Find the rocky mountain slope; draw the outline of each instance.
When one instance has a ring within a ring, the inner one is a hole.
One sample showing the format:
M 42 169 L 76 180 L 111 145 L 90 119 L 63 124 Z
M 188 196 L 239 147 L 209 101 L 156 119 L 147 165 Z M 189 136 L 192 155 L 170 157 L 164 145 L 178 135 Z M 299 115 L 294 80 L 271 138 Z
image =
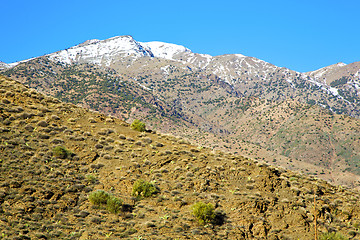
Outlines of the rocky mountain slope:
M 316 228 L 318 236 L 329 231 L 339 232 L 352 239 L 358 238 L 360 219 L 359 193 L 337 187 L 318 179 L 306 177 L 239 156 L 191 145 L 183 139 L 150 131 L 141 133 L 130 129 L 128 124 L 118 119 L 84 109 L 41 94 L 13 80 L 0 76 L 0 149 L 2 153 L 0 164 L 0 232 L 2 239 L 314 239 Z M 103 190 L 123 201 L 121 211 L 115 215 L 104 208 L 91 204 L 88 197 L 96 190 Z M 198 201 L 214 204 L 217 221 L 204 225 L 198 223 L 192 213 L 191 206 Z M 159 193 L 149 198 L 135 198 L 131 196 L 133 185 L 138 179 L 144 179 L 157 185 Z M 66 155 L 59 155 L 56 150 L 60 145 L 66 150 Z
M 62 100 L 118 117 L 129 122 L 136 118 L 140 118 L 153 128 L 159 131 L 185 137 L 194 143 L 237 153 L 266 162 L 320 177 L 334 183 L 358 188 L 360 183 L 359 174 L 359 121 L 353 118 L 344 117 L 333 113 L 345 113 L 356 118 L 360 112 L 357 93 L 359 77 L 359 63 L 333 65 L 313 72 L 301 73 L 278 67 L 258 59 L 239 54 L 216 56 L 197 54 L 182 46 L 158 42 L 141 43 L 136 41 L 130 36 L 121 36 L 105 40 L 90 40 L 71 48 L 17 64 L 2 73 L 33 88 Z

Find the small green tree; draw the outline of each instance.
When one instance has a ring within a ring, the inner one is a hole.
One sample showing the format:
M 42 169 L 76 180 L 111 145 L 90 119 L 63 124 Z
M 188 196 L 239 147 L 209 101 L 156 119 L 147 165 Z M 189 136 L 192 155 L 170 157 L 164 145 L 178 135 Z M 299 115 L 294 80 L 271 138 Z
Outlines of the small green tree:
M 200 224 L 204 224 L 213 222 L 215 218 L 214 206 L 211 203 L 207 204 L 204 203 L 200 201 L 201 202 L 197 202 L 191 206 L 193 214 Z
M 142 179 L 139 179 L 134 183 L 132 191 L 132 195 L 136 197 L 149 197 L 159 192 L 159 189 L 152 183 L 146 181 Z
M 135 119 L 132 123 L 130 127 L 131 127 L 131 129 L 142 132 L 146 131 L 145 125 L 146 124 L 137 119 Z

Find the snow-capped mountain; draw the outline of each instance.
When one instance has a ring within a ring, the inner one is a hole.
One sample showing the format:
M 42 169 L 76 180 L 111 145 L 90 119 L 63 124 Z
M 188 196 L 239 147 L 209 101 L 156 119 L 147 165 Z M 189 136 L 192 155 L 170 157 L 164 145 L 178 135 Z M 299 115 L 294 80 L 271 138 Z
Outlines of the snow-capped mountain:
M 117 36 L 112 38 L 104 40 L 92 39 L 68 49 L 63 50 L 47 55 L 51 60 L 68 64 L 79 63 L 88 63 L 97 64 L 103 66 L 109 66 L 120 59 L 130 57 L 128 58 L 136 59 L 144 57 L 153 57 L 170 60 L 177 61 L 184 63 L 189 63 L 201 68 L 205 67 L 211 61 L 213 57 L 209 55 L 193 53 L 191 50 L 183 46 L 174 44 L 155 41 L 151 42 L 139 42 L 135 40 L 130 36 Z
M 56 61 L 68 64 L 77 63 L 90 63 L 108 67 L 122 59 L 126 58 L 137 59 L 145 57 L 151 57 L 175 61 L 185 65 L 195 70 L 203 69 L 212 72 L 225 81 L 232 84 L 238 79 L 245 77 L 256 77 L 265 78 L 279 68 L 276 66 L 261 60 L 252 57 L 248 57 L 240 54 L 231 54 L 218 56 L 214 56 L 203 54 L 194 53 L 189 49 L 183 46 L 174 44 L 155 41 L 151 42 L 139 42 L 135 40 L 130 36 L 118 36 L 104 40 L 99 40 L 95 39 L 86 41 L 76 46 L 64 50 L 49 54 L 48 56 L 52 61 Z
M 123 59 L 128 58 L 133 60 L 140 59 L 145 57 L 156 58 L 173 61 L 184 65 L 194 70 L 203 70 L 216 75 L 225 82 L 234 85 L 246 79 L 252 79 L 258 81 L 269 81 L 272 77 L 276 75 L 280 78 L 286 78 L 288 82 L 292 82 L 293 76 L 301 76 L 301 78 L 310 78 L 316 81 L 322 73 L 328 71 L 333 68 L 324 69 L 308 73 L 301 73 L 284 68 L 281 68 L 259 59 L 252 57 L 248 57 L 241 54 L 230 54 L 218 56 L 213 56 L 205 54 L 194 53 L 189 49 L 183 46 L 174 44 L 155 41 L 151 42 L 138 42 L 130 36 L 117 36 L 112 38 L 104 40 L 92 39 L 70 48 L 47 55 L 51 60 L 68 64 L 79 63 L 89 63 L 107 67 L 116 67 Z M 329 92 L 334 94 L 334 91 Z M 327 85 L 320 82 L 325 86 Z
M 135 58 L 148 56 L 149 57 L 153 56 L 152 52 L 145 48 L 138 42 L 134 40 L 131 36 L 119 36 L 104 40 L 96 40 L 98 39 L 89 40 L 83 43 L 73 47 L 53 53 L 48 55 L 51 60 L 61 62 L 68 64 L 77 63 L 89 63 L 101 65 L 105 66 L 109 66 L 116 59 L 127 57 L 135 57 Z
M 130 36 L 117 36 L 104 40 L 92 39 L 70 48 L 46 55 L 50 60 L 67 64 L 80 63 L 89 63 L 107 67 L 115 67 L 114 64 L 122 61 L 122 59 L 128 58 L 133 60 L 140 59 L 145 57 L 156 58 L 173 61 L 184 65 L 194 70 L 204 70 L 215 74 L 221 79 L 230 84 L 234 84 L 244 78 L 253 78 L 266 79 L 271 75 L 275 74 L 280 68 L 274 65 L 253 57 L 248 57 L 241 54 L 230 54 L 218 56 L 213 56 L 206 54 L 195 53 L 183 46 L 174 44 L 155 41 L 151 42 L 138 42 Z M 11 66 L 17 65 L 19 63 L 13 63 Z
M 229 54 L 217 56 L 195 53 L 188 48 L 180 45 L 155 41 L 151 42 L 138 42 L 130 36 L 117 36 L 104 40 L 92 39 L 70 48 L 43 56 L 54 63 L 58 62 L 68 65 L 85 63 L 98 65 L 100 67 L 109 67 L 121 74 L 125 74 L 133 79 L 153 79 L 141 85 L 143 88 L 150 89 L 154 81 L 167 79 L 173 77 L 198 72 L 215 78 L 227 84 L 240 95 L 251 96 L 273 100 L 284 100 L 288 98 L 298 98 L 305 102 L 317 103 L 339 113 L 343 112 L 355 116 L 360 116 L 357 105 L 360 93 L 360 63 L 345 64 L 339 63 L 311 72 L 301 73 L 283 67 L 279 67 L 259 59 L 238 54 Z M 16 63 L 0 65 L 3 68 L 14 67 L 18 64 L 30 61 L 30 59 Z

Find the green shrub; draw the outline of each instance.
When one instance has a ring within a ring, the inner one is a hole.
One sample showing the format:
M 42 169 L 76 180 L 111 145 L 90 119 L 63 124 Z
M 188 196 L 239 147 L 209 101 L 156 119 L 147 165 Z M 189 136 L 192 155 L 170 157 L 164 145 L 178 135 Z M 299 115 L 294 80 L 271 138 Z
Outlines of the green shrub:
M 196 203 L 192 205 L 192 212 L 193 214 L 200 224 L 210 223 L 214 221 L 215 217 L 214 207 L 211 203 L 207 204 L 206 204 L 202 202 L 196 202 Z
M 93 192 L 89 195 L 89 201 L 93 204 L 98 206 L 107 204 L 107 202 L 110 198 L 110 194 L 102 190 L 98 190 Z
M 109 212 L 113 213 L 117 213 L 123 210 L 123 204 L 122 200 L 119 199 L 102 190 L 98 190 L 93 192 L 89 195 L 89 201 L 93 204 L 100 207 L 101 206 L 106 208 Z
M 132 191 L 132 195 L 136 197 L 149 197 L 159 192 L 159 190 L 154 184 L 141 179 L 139 179 L 134 183 Z
M 65 147 L 61 146 L 57 146 L 53 148 L 53 152 L 54 156 L 62 159 L 65 159 L 72 156 L 72 152 L 66 149 Z
M 342 234 L 338 232 L 334 233 L 336 232 L 332 232 L 330 233 L 323 233 L 319 238 L 319 240 L 348 240 L 348 238 L 342 235 Z
M 132 128 L 130 129 L 136 130 L 142 132 L 146 131 L 145 125 L 146 124 L 137 119 L 135 119 L 132 123 L 130 127 Z
M 88 182 L 91 183 L 95 183 L 97 179 L 96 178 L 94 175 L 90 174 L 89 174 L 85 176 Z
M 111 196 L 107 201 L 106 208 L 109 212 L 113 213 L 117 213 L 121 211 L 122 209 L 122 205 L 123 205 L 121 200 L 113 196 Z

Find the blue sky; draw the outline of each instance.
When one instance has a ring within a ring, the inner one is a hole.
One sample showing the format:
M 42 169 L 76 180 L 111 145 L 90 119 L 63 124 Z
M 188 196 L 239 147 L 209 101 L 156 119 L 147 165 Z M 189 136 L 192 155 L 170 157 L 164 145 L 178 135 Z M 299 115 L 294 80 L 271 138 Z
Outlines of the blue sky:
M 356 0 L 335 1 L 331 0 L 238 0 L 206 1 L 198 0 L 167 1 L 95 0 L 64 0 L 60 1 L 0 0 L 1 13 L 0 34 L 0 61 L 9 63 L 42 55 L 67 48 L 90 39 L 104 39 L 119 35 L 131 35 L 138 41 L 162 41 L 186 46 L 194 52 L 215 55 L 238 53 L 259 58 L 279 66 L 302 72 L 310 71 L 339 62 L 351 63 L 360 60 L 360 1 Z

